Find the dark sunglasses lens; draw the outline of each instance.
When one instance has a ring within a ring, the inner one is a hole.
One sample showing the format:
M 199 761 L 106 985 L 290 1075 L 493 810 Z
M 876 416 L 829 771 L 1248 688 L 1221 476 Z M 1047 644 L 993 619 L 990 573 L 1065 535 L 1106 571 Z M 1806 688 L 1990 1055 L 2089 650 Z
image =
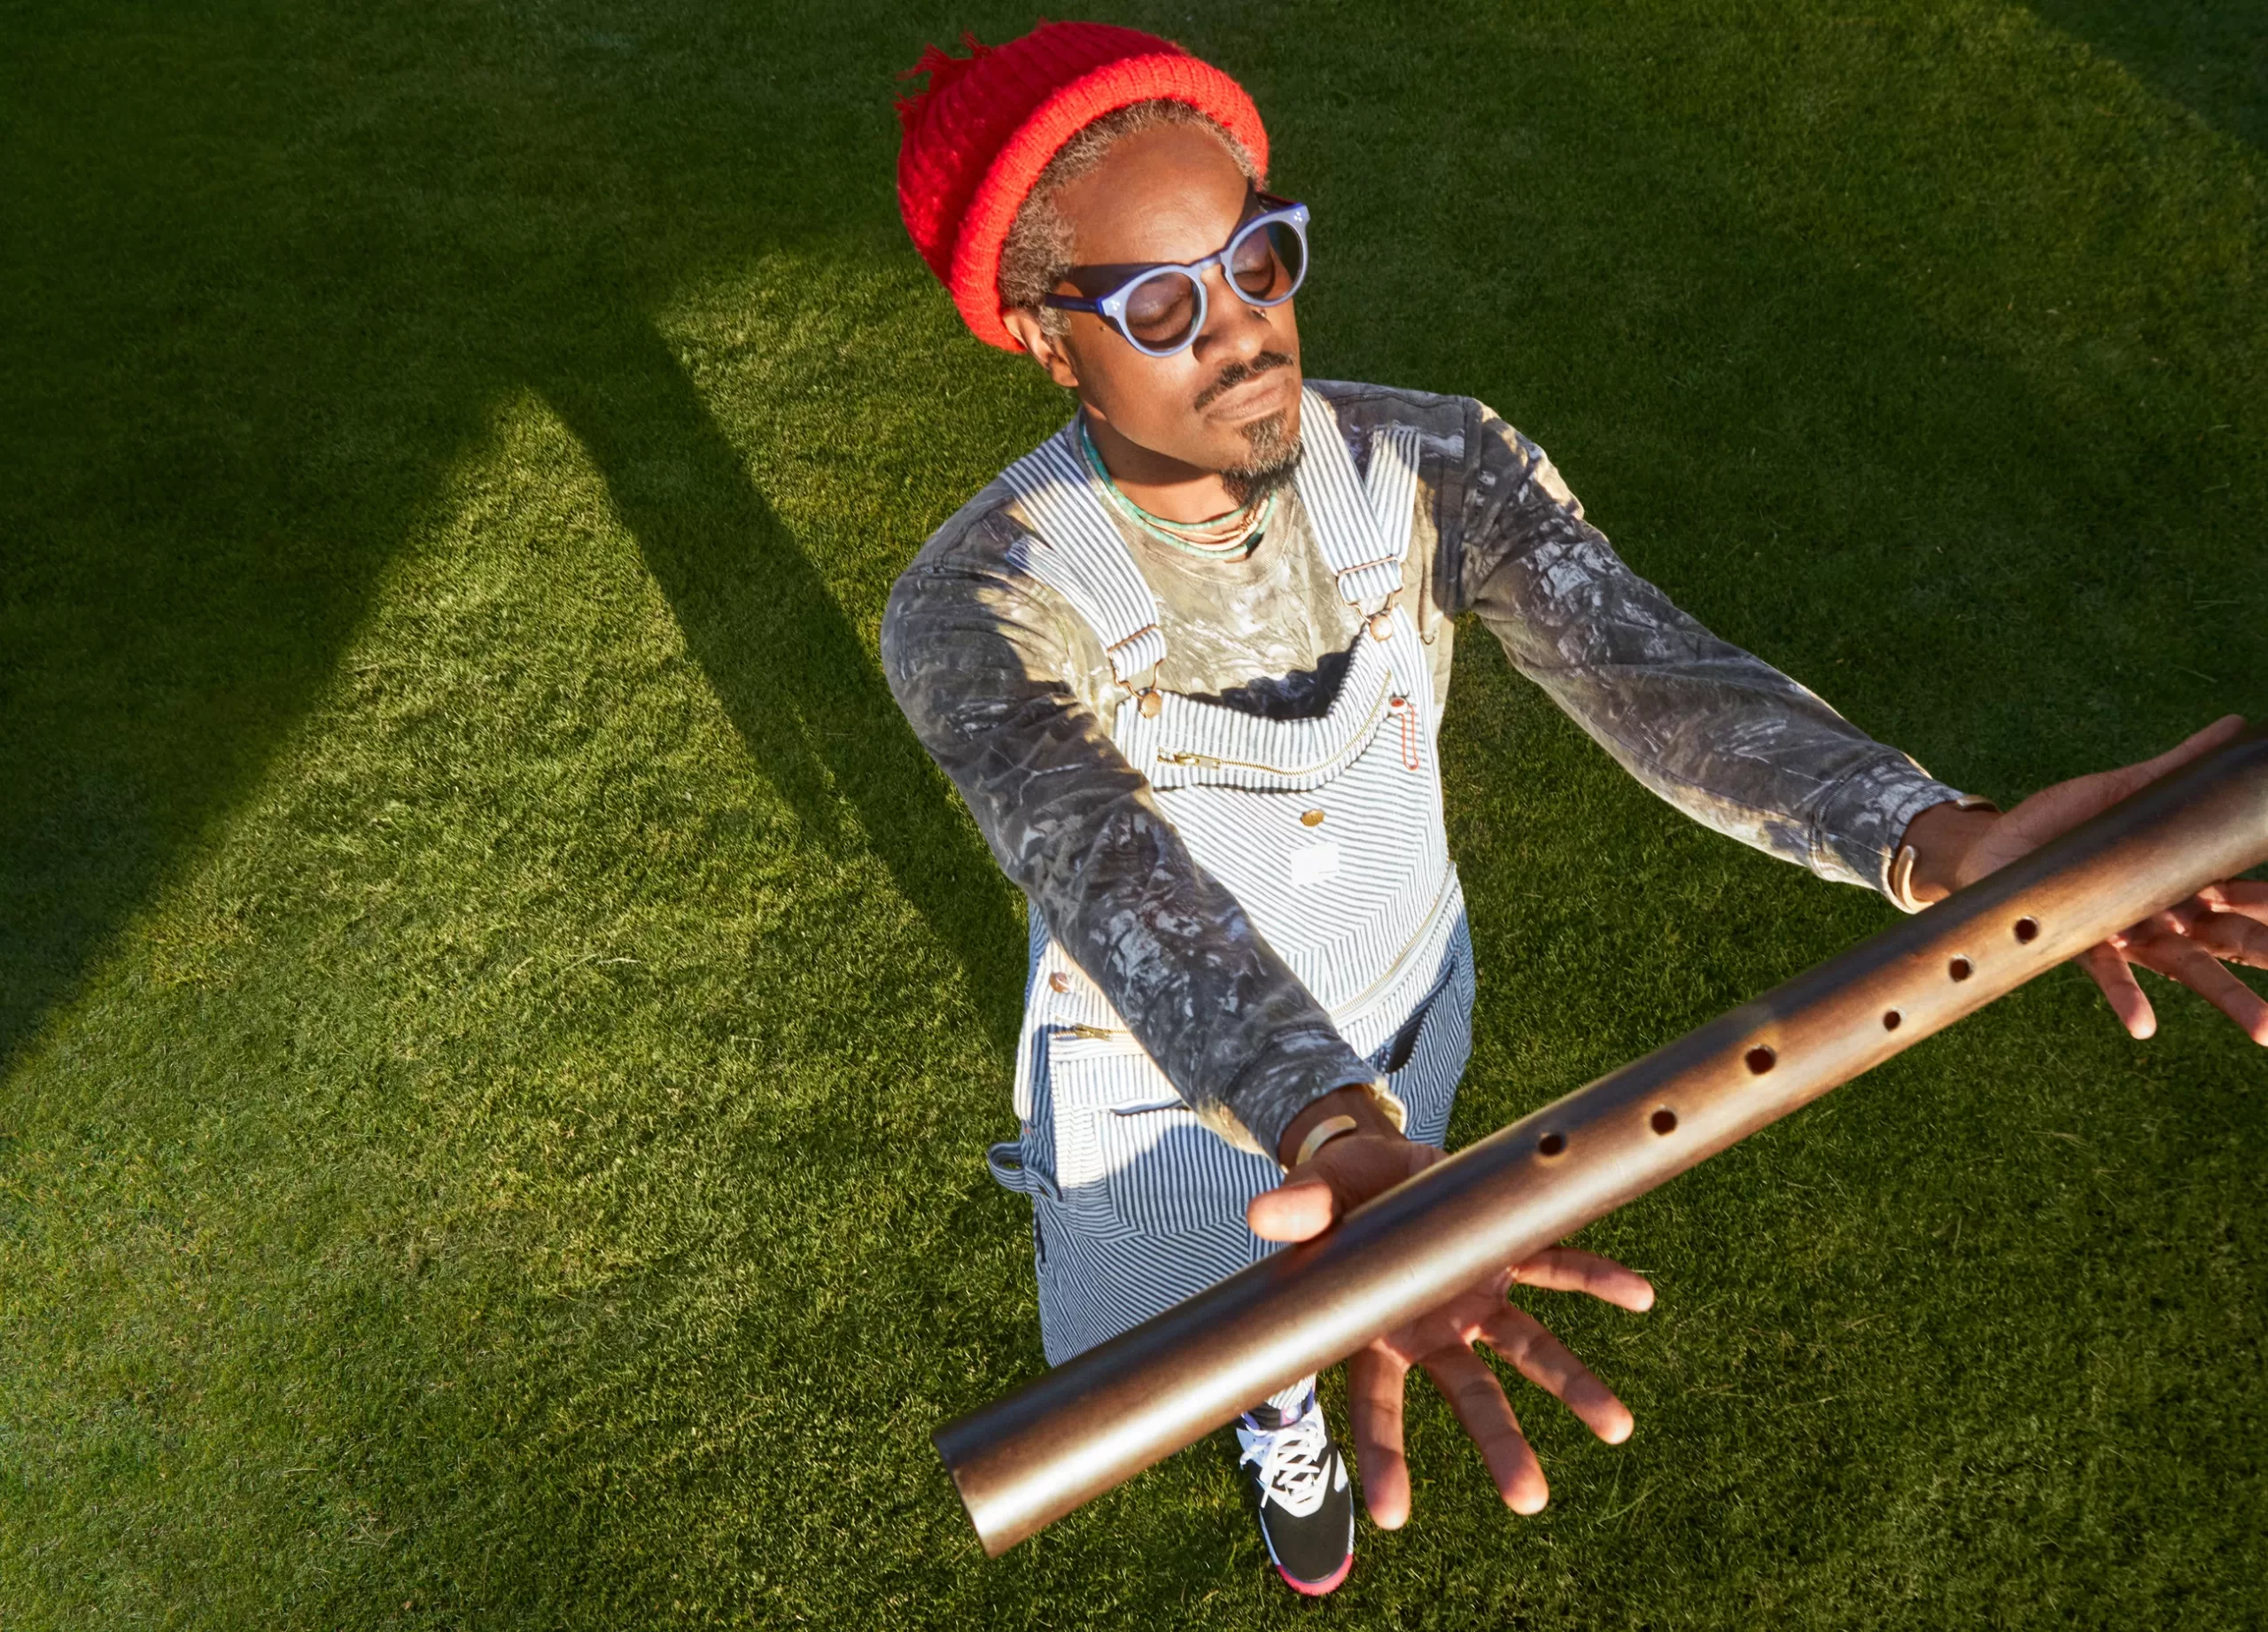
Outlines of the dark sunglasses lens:
M 1141 281 L 1128 295 L 1123 318 L 1130 334 L 1142 346 L 1154 350 L 1177 347 L 1194 332 L 1200 315 L 1198 287 L 1186 274 L 1177 270 L 1162 270 Z
M 1305 270 L 1305 242 L 1297 229 L 1288 221 L 1278 221 L 1250 233 L 1239 242 L 1231 259 L 1231 274 L 1240 293 L 1247 299 L 1262 303 L 1276 303 L 1288 298 L 1298 286 Z

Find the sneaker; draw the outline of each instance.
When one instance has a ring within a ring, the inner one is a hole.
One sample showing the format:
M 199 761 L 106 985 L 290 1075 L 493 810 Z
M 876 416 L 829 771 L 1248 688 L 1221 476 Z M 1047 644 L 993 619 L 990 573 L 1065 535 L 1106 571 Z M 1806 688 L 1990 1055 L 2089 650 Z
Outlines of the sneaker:
M 1330 1436 L 1320 1401 L 1311 1391 L 1300 1415 L 1287 1421 L 1270 1406 L 1246 1414 L 1236 1426 L 1243 1470 L 1255 1496 L 1259 1525 L 1273 1562 L 1287 1584 L 1302 1595 L 1319 1597 L 1331 1593 L 1345 1580 L 1351 1567 L 1354 1537 L 1353 1500 L 1346 1467 Z

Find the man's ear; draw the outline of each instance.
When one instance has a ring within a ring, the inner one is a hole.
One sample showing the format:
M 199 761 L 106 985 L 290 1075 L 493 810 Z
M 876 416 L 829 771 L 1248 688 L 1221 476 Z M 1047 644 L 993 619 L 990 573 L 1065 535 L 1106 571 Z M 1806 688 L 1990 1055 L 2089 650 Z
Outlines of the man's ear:
M 1078 377 L 1066 349 L 1044 326 L 1037 313 L 1026 307 L 1002 308 L 1000 322 L 1060 386 L 1075 391 L 1079 385 Z

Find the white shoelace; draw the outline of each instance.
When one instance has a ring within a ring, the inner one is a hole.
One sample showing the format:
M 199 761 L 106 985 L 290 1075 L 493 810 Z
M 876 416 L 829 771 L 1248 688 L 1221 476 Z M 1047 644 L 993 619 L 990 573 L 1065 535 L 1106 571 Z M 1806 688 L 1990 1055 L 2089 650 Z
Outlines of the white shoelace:
M 1236 1432 L 1242 1452 L 1240 1463 L 1257 1463 L 1257 1480 L 1266 1495 L 1292 1517 L 1306 1517 L 1319 1510 L 1330 1489 L 1330 1459 L 1324 1417 L 1319 1401 L 1312 1400 L 1301 1417 L 1279 1428 L 1270 1430 L 1253 1426 L 1247 1419 L 1238 1422 Z

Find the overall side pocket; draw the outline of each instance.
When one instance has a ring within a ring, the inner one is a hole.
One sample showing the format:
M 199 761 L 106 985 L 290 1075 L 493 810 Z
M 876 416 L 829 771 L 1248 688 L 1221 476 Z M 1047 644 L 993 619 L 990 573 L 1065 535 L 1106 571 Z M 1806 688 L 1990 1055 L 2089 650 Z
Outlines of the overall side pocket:
M 1408 1112 L 1407 1135 L 1412 1139 L 1438 1146 L 1444 1144 L 1458 1088 L 1472 1049 L 1472 1017 L 1475 991 L 1474 968 L 1468 930 L 1461 921 L 1452 935 L 1441 978 L 1391 1038 L 1370 1058 Z
M 1049 1094 L 1052 1102 L 1058 1181 L 1075 1225 L 1099 1236 L 1157 1240 L 1231 1235 L 1240 1247 L 1247 1240 L 1242 1209 L 1252 1196 L 1278 1182 L 1275 1162 L 1232 1146 L 1209 1130 L 1183 1101 L 1147 1055 L 1121 1041 L 1068 1036 L 1052 1039 Z

